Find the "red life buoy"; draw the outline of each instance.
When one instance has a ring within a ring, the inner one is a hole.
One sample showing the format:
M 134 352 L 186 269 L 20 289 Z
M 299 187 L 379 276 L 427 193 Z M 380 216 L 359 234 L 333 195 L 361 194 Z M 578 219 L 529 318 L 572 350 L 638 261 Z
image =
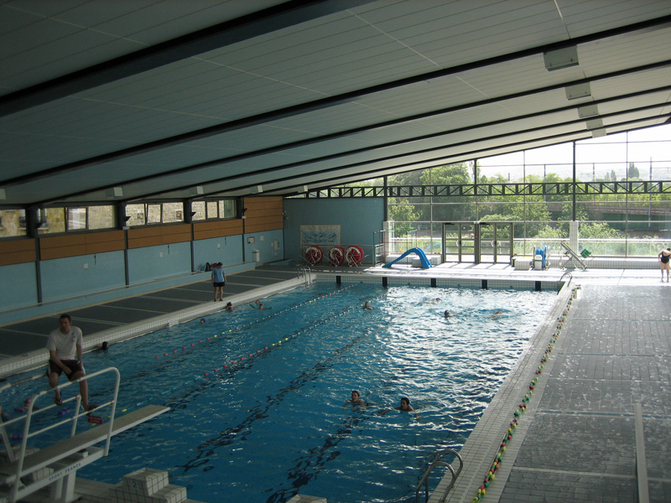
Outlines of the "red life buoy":
M 358 246 L 353 245 L 348 247 L 346 253 L 346 257 L 348 265 L 353 266 L 359 265 L 363 261 L 364 255 L 362 248 Z
M 333 266 L 337 266 L 341 265 L 344 261 L 345 257 L 345 251 L 343 247 L 339 246 L 333 246 L 329 251 L 329 260 Z
M 312 266 L 322 261 L 323 257 L 323 252 L 320 247 L 315 245 L 316 246 L 309 246 L 305 253 L 305 258 Z

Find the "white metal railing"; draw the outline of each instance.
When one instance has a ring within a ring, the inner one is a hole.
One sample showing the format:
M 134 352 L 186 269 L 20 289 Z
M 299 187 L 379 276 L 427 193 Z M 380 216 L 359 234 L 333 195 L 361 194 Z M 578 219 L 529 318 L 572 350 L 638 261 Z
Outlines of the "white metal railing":
M 453 449 L 447 448 L 432 454 L 434 458 L 427 468 L 419 482 L 416 489 L 416 503 L 419 503 L 422 486 L 424 486 L 426 500 L 428 503 L 429 497 L 429 492 L 428 479 L 433 469 L 437 466 L 446 466 L 451 474 L 451 480 L 447 487 L 443 490 L 443 494 L 439 501 L 444 502 L 449 492 L 452 488 L 463 468 L 463 460 L 459 453 Z M 441 459 L 445 454 L 453 454 L 459 461 L 460 465 L 456 473 L 452 465 Z
M 309 286 L 312 284 L 313 280 L 312 276 L 312 272 L 310 268 L 303 268 L 299 269 L 299 278 L 303 278 L 305 283 L 305 286 Z
M 14 502 L 51 483 L 58 482 L 60 478 L 70 474 L 67 469 L 61 470 L 62 474 L 58 474 L 47 478 L 46 482 L 36 483 L 29 488 L 22 483 L 21 478 L 35 471 L 57 462 L 70 454 L 67 450 L 59 454 L 55 453 L 54 457 L 25 468 L 29 440 L 61 426 L 71 423 L 69 438 L 75 437 L 79 417 L 91 415 L 91 411 L 80 412 L 81 398 L 79 393 L 72 397 L 63 400 L 62 405 L 52 404 L 42 408 L 35 408 L 36 404 L 41 397 L 80 383 L 105 374 L 112 373 L 115 378 L 114 390 L 112 399 L 97 406 L 96 413 L 106 407 L 110 408 L 104 447 L 99 456 L 108 456 L 116 408 L 120 379 L 119 371 L 115 367 L 110 367 L 75 380 L 40 392 L 32 396 L 25 415 L 5 422 L 0 426 L 10 465 L 15 473 L 4 481 L 11 484 L 10 501 Z M 34 417 L 48 412 L 69 402 L 75 402 L 76 410 L 71 417 L 54 422 L 33 431 L 32 426 Z M 13 448 L 10 444 L 6 431 L 6 427 L 24 421 L 23 434 L 19 450 L 15 453 Z M 71 475 L 76 474 L 76 466 L 72 471 Z M 15 383 L 9 386 L 19 385 Z

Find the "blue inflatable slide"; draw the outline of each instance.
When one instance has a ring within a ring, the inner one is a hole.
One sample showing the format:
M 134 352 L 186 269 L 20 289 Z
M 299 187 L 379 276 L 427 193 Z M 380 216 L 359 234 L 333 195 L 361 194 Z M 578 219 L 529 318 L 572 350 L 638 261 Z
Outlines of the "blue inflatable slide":
M 383 267 L 389 268 L 395 263 L 401 260 L 411 253 L 417 254 L 420 260 L 421 265 L 422 269 L 427 269 L 432 267 L 430 262 L 422 249 L 416 247 L 410 249 L 404 253 L 399 257 L 391 262 L 384 264 Z

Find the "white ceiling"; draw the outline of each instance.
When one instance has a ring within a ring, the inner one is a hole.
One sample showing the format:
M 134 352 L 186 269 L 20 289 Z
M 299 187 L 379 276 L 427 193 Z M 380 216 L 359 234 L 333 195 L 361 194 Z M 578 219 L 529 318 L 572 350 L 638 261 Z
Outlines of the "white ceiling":
M 107 202 L 110 187 L 122 187 L 122 201 L 189 197 L 191 187 L 202 186 L 204 196 L 245 196 L 262 184 L 264 194 L 295 194 L 306 185 L 315 188 L 593 136 L 587 120 L 599 119 L 608 133 L 664 124 L 671 110 L 671 0 L 317 0 L 283 2 L 276 0 L 163 0 L 0 1 L 0 187 L 5 192 L 4 207 Z M 545 70 L 544 52 L 576 46 L 579 65 L 552 71 Z M 589 83 L 591 96 L 567 100 L 566 86 Z M 577 108 L 593 104 L 595 116 L 581 117 Z

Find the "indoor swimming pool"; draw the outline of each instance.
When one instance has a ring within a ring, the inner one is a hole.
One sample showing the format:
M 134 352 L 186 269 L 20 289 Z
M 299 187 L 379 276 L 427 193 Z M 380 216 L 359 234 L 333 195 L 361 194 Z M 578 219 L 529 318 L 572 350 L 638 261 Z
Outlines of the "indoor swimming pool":
M 123 475 L 144 467 L 169 471 L 170 483 L 187 487 L 189 499 L 211 503 L 241 501 L 254 503 L 286 501 L 298 493 L 328 498 L 329 503 L 414 501 L 416 486 L 423 472 L 425 457 L 440 448 L 462 446 L 500 385 L 557 298 L 553 292 L 402 287 L 384 288 L 362 284 L 342 287 L 322 282 L 261 300 L 268 309 L 258 310 L 256 304 L 237 306 L 234 311 L 220 313 L 111 346 L 109 350 L 85 354 L 87 373 L 113 366 L 122 374 L 117 416 L 151 403 L 170 406 L 170 412 L 112 439 L 110 455 L 78 472 L 80 477 L 117 484 Z M 46 378 L 13 388 L 1 399 L 13 409 L 46 385 Z M 398 406 L 402 397 L 408 397 L 418 416 L 396 410 L 380 416 L 379 411 Z M 91 382 L 91 403 L 102 402 L 111 390 Z M 359 408 L 343 407 L 355 388 L 368 405 Z M 437 472 L 429 485 L 434 488 L 443 472 Z M 367 299 L 375 309 L 361 308 Z M 11 377 L 15 380 L 26 378 L 30 373 Z

